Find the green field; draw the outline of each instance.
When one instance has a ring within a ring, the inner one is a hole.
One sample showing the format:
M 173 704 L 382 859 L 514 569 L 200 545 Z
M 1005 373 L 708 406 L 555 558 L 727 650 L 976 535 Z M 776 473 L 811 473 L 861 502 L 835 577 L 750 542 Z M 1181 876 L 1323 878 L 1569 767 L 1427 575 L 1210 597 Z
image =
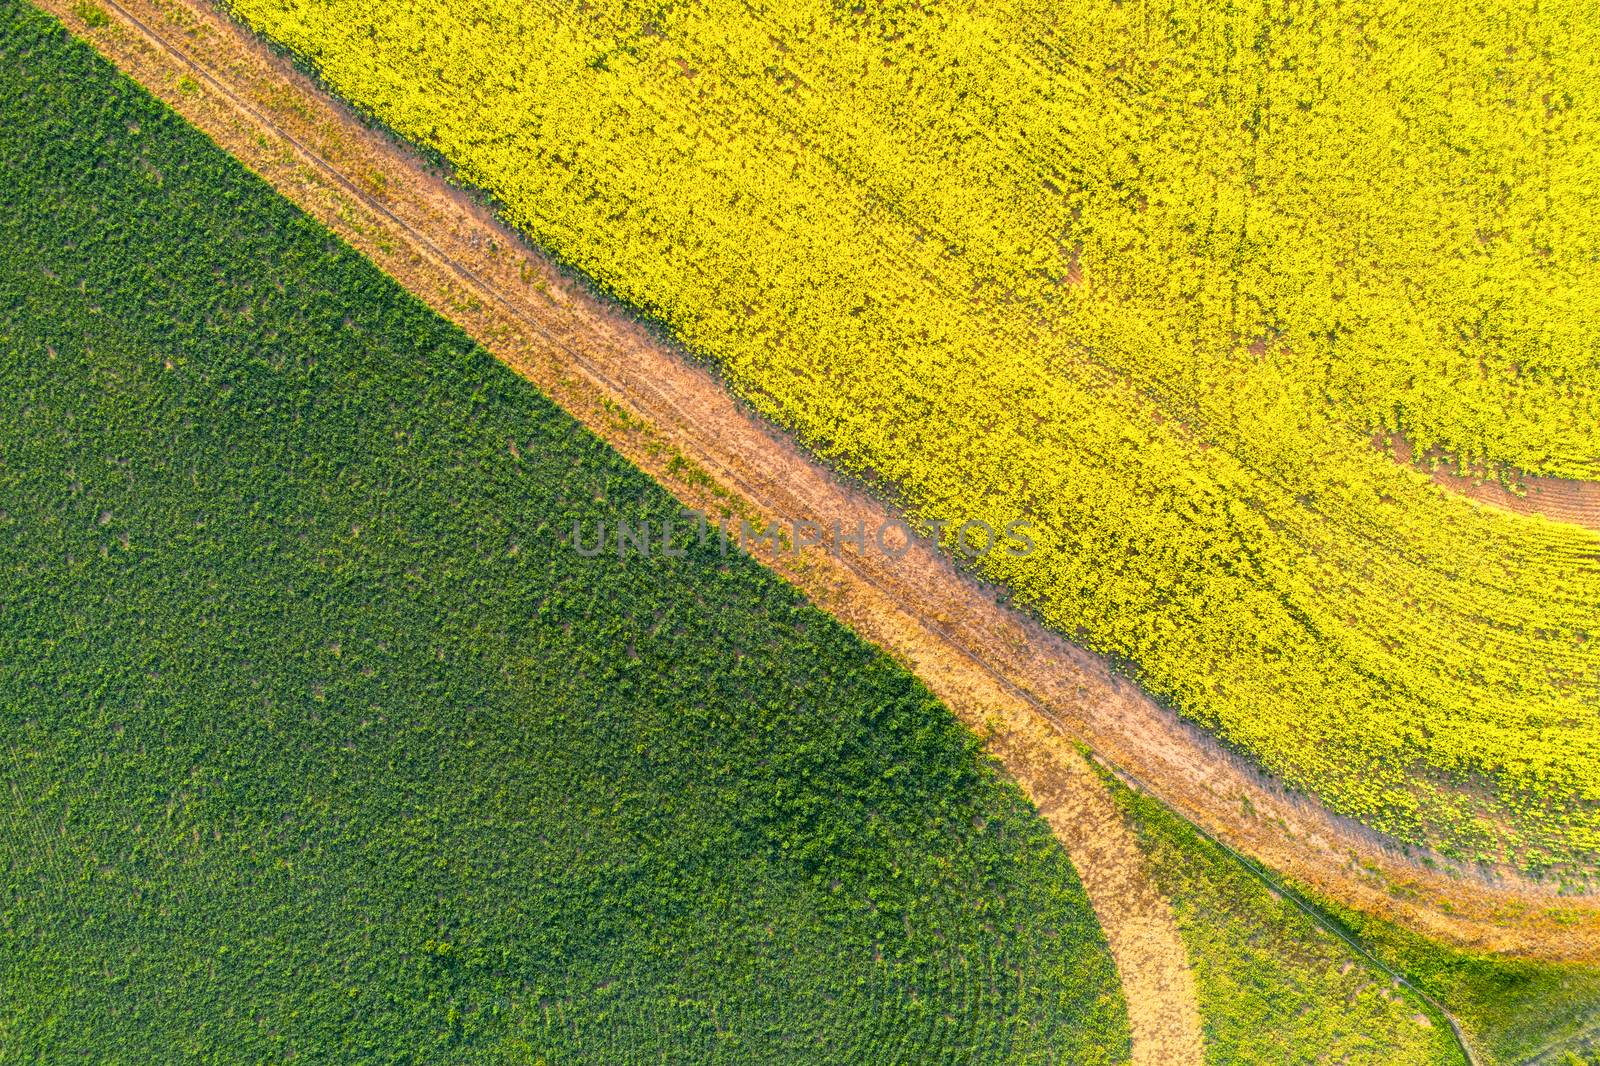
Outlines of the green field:
M 693 547 L 683 560 L 581 559 L 564 541 L 572 521 L 672 516 L 672 500 L 568 417 L 33 9 L 5 0 L 0 13 L 0 772 L 0 1062 L 817 1062 L 1120 1062 L 1129 1035 L 1116 976 L 1073 869 L 1043 823 L 920 685 L 748 559 Z

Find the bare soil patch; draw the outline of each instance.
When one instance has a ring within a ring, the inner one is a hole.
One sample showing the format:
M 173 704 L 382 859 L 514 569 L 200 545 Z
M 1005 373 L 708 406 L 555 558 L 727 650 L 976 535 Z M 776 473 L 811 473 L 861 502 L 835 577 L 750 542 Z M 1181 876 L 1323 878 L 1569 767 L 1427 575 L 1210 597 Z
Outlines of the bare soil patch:
M 1511 480 L 1519 492 L 1506 487 L 1494 471 L 1479 469 L 1468 475 L 1458 473 L 1445 455 L 1436 451 L 1418 457 L 1412 444 L 1404 436 L 1379 433 L 1373 437 L 1373 444 L 1405 465 L 1427 464 L 1429 474 L 1434 482 L 1447 490 L 1485 505 L 1527 515 L 1535 515 L 1600 531 L 1600 482 L 1517 473 Z

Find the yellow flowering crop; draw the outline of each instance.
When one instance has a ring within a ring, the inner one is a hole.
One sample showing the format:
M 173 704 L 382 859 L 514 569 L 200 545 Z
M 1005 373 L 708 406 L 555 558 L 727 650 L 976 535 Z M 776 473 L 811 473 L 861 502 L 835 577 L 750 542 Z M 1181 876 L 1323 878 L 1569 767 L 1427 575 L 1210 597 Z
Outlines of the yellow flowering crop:
M 1489 512 L 1450 497 L 1370 447 L 1373 430 L 1402 429 L 1422 447 L 1543 473 L 1600 477 L 1600 219 L 1590 186 L 1600 170 L 1600 36 L 1581 3 L 1515 0 L 1492 11 L 1447 4 L 1138 2 L 832 5 L 811 2 L 539 5 L 500 1 L 232 0 L 241 18 L 314 64 L 333 87 L 494 194 L 514 225 L 715 360 L 733 387 L 837 464 L 891 480 L 915 512 L 960 521 L 1032 519 L 1040 550 L 1028 558 L 986 557 L 985 567 L 1051 623 L 1131 665 L 1141 682 L 1296 786 L 1401 839 L 1537 866 L 1600 856 L 1600 537 L 1574 527 Z

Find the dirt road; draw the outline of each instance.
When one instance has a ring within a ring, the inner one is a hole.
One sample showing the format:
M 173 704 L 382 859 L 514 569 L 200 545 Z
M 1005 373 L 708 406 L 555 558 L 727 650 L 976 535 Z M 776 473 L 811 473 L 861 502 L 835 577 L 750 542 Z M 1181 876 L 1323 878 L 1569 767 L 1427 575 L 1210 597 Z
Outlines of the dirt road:
M 1198 1061 L 1199 1031 L 1187 967 L 1167 906 L 1142 889 L 1135 848 L 1102 816 L 1104 796 L 1086 788 L 1076 743 L 1178 812 L 1237 849 L 1331 897 L 1449 943 L 1534 957 L 1600 961 L 1600 898 L 1566 898 L 1513 872 L 1458 871 L 1436 856 L 1428 866 L 1307 798 L 1290 795 L 1199 729 L 1152 701 L 1095 657 L 998 602 L 995 594 L 919 541 L 898 560 L 878 550 L 765 554 L 764 560 L 822 606 L 903 662 L 980 734 L 1040 805 L 1082 871 L 1127 984 L 1159 1016 L 1134 1020 L 1141 1061 Z M 692 507 L 733 516 L 807 518 L 876 530 L 895 516 L 889 507 L 811 460 L 794 442 L 737 404 L 713 375 L 544 260 L 413 154 L 366 126 L 247 34 L 197 0 L 117 0 L 108 26 L 89 28 L 67 0 L 45 0 L 44 6 L 252 169 L 533 382 Z

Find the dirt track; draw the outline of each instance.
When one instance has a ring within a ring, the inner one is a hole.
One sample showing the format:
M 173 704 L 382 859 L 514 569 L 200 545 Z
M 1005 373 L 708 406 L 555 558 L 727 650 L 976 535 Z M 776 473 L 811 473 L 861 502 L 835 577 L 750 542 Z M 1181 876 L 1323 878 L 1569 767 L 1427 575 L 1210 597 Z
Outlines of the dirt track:
M 765 560 L 822 606 L 903 662 L 982 736 L 1040 806 L 1083 874 L 1130 993 L 1147 1015 L 1135 1018 L 1136 1061 L 1198 1061 L 1200 1036 L 1188 969 L 1169 911 L 1144 883 L 1136 848 L 1097 785 L 1092 788 L 1074 742 L 1085 745 L 1122 775 L 1233 847 L 1325 894 L 1447 942 L 1537 957 L 1600 961 L 1600 899 L 1566 899 L 1511 872 L 1450 874 L 1417 863 L 1355 823 L 1284 791 L 1204 733 L 1150 700 L 1092 655 L 997 603 L 995 594 L 920 542 L 897 561 L 875 550 L 766 555 Z M 88 30 L 66 0 L 44 0 L 44 6 L 278 189 L 528 378 L 692 507 L 738 515 L 818 519 L 877 529 L 893 512 L 811 460 L 794 442 L 739 406 L 714 377 L 534 254 L 485 210 L 381 134 L 373 132 L 243 32 L 196 0 L 117 0 L 111 26 Z M 156 35 L 148 38 L 123 18 L 130 15 Z
M 1440 453 L 1434 452 L 1424 457 L 1436 464 L 1429 472 L 1433 481 L 1441 487 L 1485 505 L 1527 515 L 1541 515 L 1551 519 L 1600 531 L 1600 481 L 1585 481 L 1545 476 L 1525 476 L 1519 479 L 1521 493 L 1509 491 L 1487 470 L 1479 469 L 1476 476 L 1466 476 L 1454 472 Z M 1412 465 L 1416 459 L 1413 445 L 1402 435 L 1378 433 L 1373 436 L 1373 445 L 1390 454 L 1401 464 Z

